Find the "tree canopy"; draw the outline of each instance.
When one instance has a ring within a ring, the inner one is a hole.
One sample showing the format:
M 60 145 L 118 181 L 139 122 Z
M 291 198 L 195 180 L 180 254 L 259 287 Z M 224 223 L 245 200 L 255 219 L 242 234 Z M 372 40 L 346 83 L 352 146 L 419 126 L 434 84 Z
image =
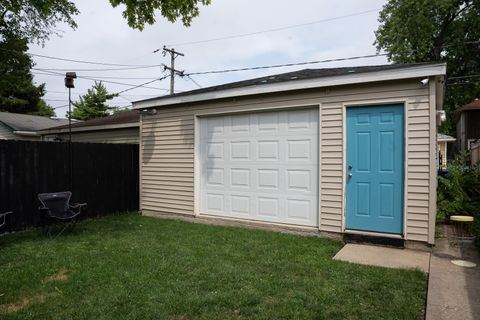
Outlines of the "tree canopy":
M 31 42 L 43 43 L 53 34 L 58 34 L 55 28 L 57 24 L 64 23 L 74 29 L 78 26 L 73 18 L 80 13 L 74 2 L 67 0 L 0 0 L 0 36 L 3 30 L 7 30 L 18 37 L 27 39 Z M 199 5 L 209 5 L 211 0 L 151 0 L 147 1 L 127 0 L 109 0 L 112 7 L 124 6 L 123 17 L 126 19 L 129 26 L 135 29 L 143 30 L 146 24 L 154 24 L 156 21 L 156 13 L 158 12 L 169 21 L 174 22 L 180 19 L 185 26 L 189 26 L 193 18 L 199 15 Z
M 41 99 L 45 92 L 44 84 L 39 85 L 35 85 L 30 70 L 33 64 L 32 60 L 26 53 L 28 48 L 26 39 L 20 39 L 6 35 L 0 42 L 0 111 L 5 112 L 9 112 L 40 115 L 45 116 L 55 116 L 54 110 Z
M 445 108 L 447 112 L 447 121 L 442 126 L 441 131 L 453 135 L 455 131 L 454 114 L 456 109 L 480 96 L 480 84 L 478 76 L 480 72 L 480 1 L 476 0 L 390 0 L 383 8 L 379 16 L 380 25 L 376 33 L 376 41 L 377 49 L 386 51 L 390 60 L 399 63 L 426 62 L 447 62 L 447 80 L 449 77 L 445 98 Z
M 113 7 L 116 7 L 122 4 L 126 7 L 123 12 L 123 16 L 127 21 L 129 26 L 135 29 L 143 30 L 146 24 L 152 25 L 156 22 L 155 11 L 159 10 L 162 16 L 172 23 L 180 19 L 185 26 L 190 26 L 193 18 L 199 15 L 199 5 L 209 5 L 212 0 L 157 0 L 143 1 L 121 0 L 109 0 Z
M 55 26 L 59 23 L 63 22 L 73 28 L 77 27 L 73 17 L 79 13 L 73 2 L 66 0 L 0 0 L 0 34 L 4 34 L 5 30 L 19 38 L 27 39 L 31 42 L 43 43 L 52 34 L 56 34 Z
M 73 102 L 74 108 L 70 116 L 74 119 L 81 120 L 87 120 L 95 118 L 104 117 L 110 115 L 112 111 L 116 110 L 117 107 L 108 105 L 106 102 L 118 95 L 114 94 L 110 94 L 102 82 L 95 82 L 91 89 L 88 89 L 87 93 L 79 97 L 79 102 Z M 67 114 L 68 117 L 68 111 Z

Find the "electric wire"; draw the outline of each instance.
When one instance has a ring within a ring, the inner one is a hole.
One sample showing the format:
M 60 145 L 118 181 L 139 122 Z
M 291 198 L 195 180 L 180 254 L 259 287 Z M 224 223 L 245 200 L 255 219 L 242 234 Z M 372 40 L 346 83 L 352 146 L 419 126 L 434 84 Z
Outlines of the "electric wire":
M 281 27 L 269 29 L 253 32 L 240 34 L 221 37 L 209 39 L 200 40 L 188 42 L 183 42 L 168 44 L 169 47 L 174 46 L 184 46 L 196 44 L 212 42 L 252 36 L 260 34 L 275 32 L 284 30 L 306 26 L 343 19 L 347 18 L 366 14 L 379 11 L 382 8 L 377 8 L 368 10 L 340 16 L 318 20 L 305 23 L 298 24 Z M 162 49 L 156 49 L 157 51 Z
M 305 65 L 314 64 L 319 64 L 324 63 L 345 61 L 363 59 L 372 58 L 376 57 L 387 56 L 387 54 L 372 54 L 370 55 L 366 55 L 350 57 L 330 59 L 312 61 L 273 65 L 263 66 L 248 67 L 240 68 L 229 69 L 208 71 L 204 71 L 185 73 L 185 76 L 197 75 L 214 74 L 234 72 L 246 71 L 266 69 L 286 67 Z
M 77 75 L 77 78 L 89 80 L 94 81 L 100 81 L 106 83 L 115 84 L 119 85 L 135 87 L 137 86 L 136 84 L 132 84 L 113 81 L 106 80 L 102 80 L 97 78 L 86 76 L 81 76 Z M 37 70 L 44 71 L 51 75 L 64 77 L 64 74 L 52 71 L 50 71 L 43 69 L 36 68 L 32 68 L 32 70 Z M 169 91 L 169 89 L 152 87 L 143 86 L 144 88 L 151 89 L 166 91 Z M 157 77 L 153 80 L 148 82 L 150 83 L 155 81 L 159 79 Z

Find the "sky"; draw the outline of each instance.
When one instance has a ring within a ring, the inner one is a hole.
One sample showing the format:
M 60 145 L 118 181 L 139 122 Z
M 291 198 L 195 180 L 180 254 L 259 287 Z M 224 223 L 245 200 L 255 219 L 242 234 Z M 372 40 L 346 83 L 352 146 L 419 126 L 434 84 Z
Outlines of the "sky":
M 181 22 L 171 23 L 157 13 L 157 23 L 148 26 L 142 31 L 131 29 L 122 16 L 123 7 L 112 8 L 108 0 L 78 0 L 74 1 L 81 13 L 75 18 L 79 28 L 73 30 L 64 25 L 57 25 L 60 36 L 53 35 L 43 46 L 32 44 L 28 53 L 68 59 L 137 66 L 170 65 L 169 55 L 163 57 L 162 52 L 152 53 L 165 45 L 183 53 L 175 60 L 176 68 L 186 73 L 323 60 L 376 54 L 374 31 L 378 28 L 378 13 L 386 0 L 345 0 L 341 1 L 321 0 L 212 0 L 211 5 L 200 8 L 200 15 L 194 19 L 190 27 L 183 26 Z M 118 92 L 166 75 L 161 66 L 128 70 L 108 70 L 122 67 L 85 64 L 35 57 L 34 81 L 38 84 L 45 83 L 47 92 L 44 98 L 55 109 L 57 117 L 64 117 L 68 107 L 68 92 L 64 85 L 63 74 L 67 71 L 76 72 L 78 76 L 103 80 L 109 92 Z M 374 65 L 389 63 L 383 55 L 373 58 L 258 70 L 193 76 L 193 81 L 187 77 L 175 77 L 175 92 L 189 90 L 268 75 L 310 68 L 321 68 L 360 65 Z M 131 102 L 168 94 L 169 78 L 122 93 L 109 103 L 121 107 L 130 107 Z M 76 101 L 93 86 L 94 80 L 78 78 L 72 91 L 72 100 Z M 123 85 L 108 82 L 118 82 L 131 85 Z M 273 29 L 282 29 L 276 31 L 262 32 Z M 228 38 L 220 40 L 206 41 L 219 38 Z M 43 72 L 37 69 L 50 69 Z

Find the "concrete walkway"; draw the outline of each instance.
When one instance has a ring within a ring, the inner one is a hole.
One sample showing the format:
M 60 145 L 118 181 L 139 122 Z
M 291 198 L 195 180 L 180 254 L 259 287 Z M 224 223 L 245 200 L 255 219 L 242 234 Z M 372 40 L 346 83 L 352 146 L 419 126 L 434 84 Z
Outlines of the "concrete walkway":
M 427 252 L 404 249 L 400 249 L 358 244 L 346 244 L 336 255 L 334 259 L 360 264 L 393 268 L 418 269 L 429 273 L 426 316 L 426 320 L 480 320 L 480 260 L 477 249 L 472 245 L 465 246 L 461 249 L 451 245 L 447 238 L 437 239 L 432 255 Z M 477 266 L 473 268 L 467 268 L 454 265 L 450 260 L 459 259 L 475 262 Z M 442 229 L 446 235 L 446 228 Z
M 437 239 L 431 259 L 430 266 L 426 316 L 426 320 L 469 320 L 480 319 L 480 260 L 476 248 L 472 245 L 466 246 L 462 251 L 457 247 L 451 246 L 447 238 Z M 451 259 L 461 259 L 471 261 L 478 265 L 473 268 L 466 268 L 455 265 L 451 263 Z
M 428 272 L 429 268 L 430 253 L 426 252 L 407 249 L 402 249 L 369 245 L 356 244 L 348 243 L 335 255 L 334 259 L 344 261 L 360 264 L 393 268 L 418 269 L 426 273 Z

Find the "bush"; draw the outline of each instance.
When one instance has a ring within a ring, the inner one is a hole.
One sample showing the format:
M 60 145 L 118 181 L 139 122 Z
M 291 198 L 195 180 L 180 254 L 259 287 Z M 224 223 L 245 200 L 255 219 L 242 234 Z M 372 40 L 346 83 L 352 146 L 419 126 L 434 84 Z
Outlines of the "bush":
M 437 197 L 437 221 L 442 222 L 446 222 L 451 215 L 467 215 L 475 217 L 475 233 L 478 240 L 480 237 L 480 171 L 478 165 L 468 166 L 469 158 L 469 153 L 462 153 L 456 157 L 454 161 L 448 165 L 448 172 L 444 177 L 438 176 Z

